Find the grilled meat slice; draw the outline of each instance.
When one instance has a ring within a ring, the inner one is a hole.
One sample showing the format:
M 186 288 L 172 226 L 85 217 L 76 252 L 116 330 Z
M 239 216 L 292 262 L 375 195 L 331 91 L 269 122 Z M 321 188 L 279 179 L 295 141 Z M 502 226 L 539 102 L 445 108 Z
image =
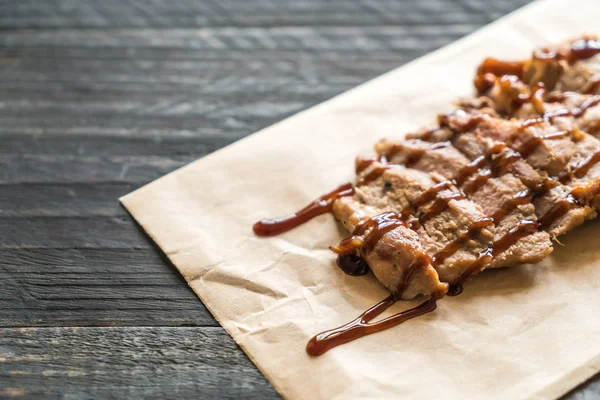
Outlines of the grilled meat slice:
M 469 113 L 458 111 L 443 118 L 451 130 L 461 132 L 467 126 L 472 133 L 505 143 L 518 152 L 529 165 L 549 178 L 546 182 L 552 184 L 541 193 L 569 191 L 569 196 L 562 198 L 572 203 L 567 209 L 572 210 L 579 208 L 583 209 L 580 216 L 585 214 L 587 218 L 592 218 L 596 215 L 592 208 L 598 208 L 600 202 L 600 140 L 580 131 L 559 131 L 557 127 L 543 121 L 530 125 L 514 120 L 505 120 L 478 113 Z M 546 216 L 540 218 L 542 225 L 557 224 L 559 219 Z M 560 232 L 550 232 L 558 236 Z M 556 217 L 559 212 L 553 212 Z
M 413 298 L 419 295 L 444 295 L 447 290 L 447 284 L 440 282 L 437 272 L 428 261 L 428 257 L 424 257 L 424 251 L 419 241 L 419 236 L 407 226 L 400 225 L 386 233 L 377 241 L 371 250 L 348 256 L 362 256 L 378 280 L 389 290 L 394 293 L 399 293 L 402 298 L 406 300 Z M 355 196 L 351 197 L 342 197 L 334 202 L 333 209 L 335 216 L 350 233 L 354 232 L 360 223 L 381 213 L 382 209 L 366 205 Z M 363 240 L 369 234 L 368 230 L 362 235 L 357 236 L 357 240 Z
M 484 109 L 487 114 L 492 110 L 505 117 L 526 120 L 538 119 L 551 121 L 554 126 L 563 130 L 579 129 L 596 137 L 600 137 L 600 95 L 592 95 L 573 92 L 552 92 L 546 95 L 543 86 L 529 86 L 514 76 L 504 76 L 502 77 L 494 77 L 490 89 L 486 92 L 484 97 L 473 99 L 464 99 L 458 102 L 458 106 L 468 111 Z
M 567 136 L 554 128 L 546 126 L 551 132 L 544 132 L 541 126 L 523 127 L 520 122 L 503 120 L 493 112 L 489 113 L 483 109 L 470 112 L 459 110 L 451 114 L 440 116 L 438 129 L 425 131 L 408 136 L 429 141 L 438 140 L 446 141 L 451 140 L 464 153 L 473 158 L 478 156 L 482 150 L 477 144 L 482 142 L 469 139 L 469 135 L 506 144 L 522 156 L 511 165 L 511 172 L 521 180 L 534 194 L 533 199 L 536 215 L 544 229 L 553 237 L 559 236 L 579 225 L 587 219 L 595 218 L 596 214 L 594 207 L 598 207 L 597 183 L 596 172 L 569 182 L 561 183 L 555 174 L 562 174 L 574 161 L 573 157 L 578 153 L 590 153 L 585 147 L 573 144 L 573 138 L 567 140 Z M 572 201 L 571 192 L 581 197 L 581 203 Z M 595 139 L 586 134 L 586 140 Z M 528 149 L 523 147 L 528 142 Z M 544 135 L 556 135 L 548 137 Z
M 397 142 L 383 140 L 376 145 L 376 151 L 391 163 L 398 164 L 409 164 L 414 168 L 442 176 L 438 179 L 449 180 L 462 188 L 471 201 L 480 206 L 485 215 L 493 218 L 496 229 L 494 241 L 498 241 L 521 221 L 534 221 L 537 225 L 537 219 L 532 201 L 533 194 L 529 189 L 518 177 L 511 173 L 513 151 L 508 148 L 495 146 L 494 142 L 471 135 L 462 135 L 456 138 L 459 144 L 467 150 L 461 153 L 450 141 L 433 144 L 415 138 Z M 543 231 L 538 231 L 522 238 L 503 252 L 496 255 L 489 267 L 500 267 L 526 263 L 537 263 L 553 252 L 549 234 Z
M 480 207 L 465 198 L 463 194 L 454 185 L 446 185 L 442 187 L 433 187 L 438 183 L 431 174 L 401 166 L 392 166 L 373 161 L 370 166 L 359 174 L 362 179 L 355 189 L 356 193 L 354 199 L 362 204 L 382 212 L 391 211 L 403 216 L 417 234 L 424 253 L 432 259 L 432 265 L 437 271 L 441 281 L 453 284 L 462 282 L 467 277 L 478 272 L 487 266 L 491 260 L 485 254 L 493 242 L 495 230 L 492 220 L 485 216 Z M 373 178 L 373 171 L 381 171 L 377 177 Z M 351 230 L 354 226 L 346 224 Z M 365 160 L 358 160 L 360 165 Z M 364 177 L 371 177 L 367 182 Z
M 547 47 L 535 50 L 530 59 L 516 62 L 504 61 L 488 58 L 478 68 L 475 85 L 480 94 L 487 92 L 493 83 L 494 77 L 509 75 L 515 76 L 523 80 L 526 84 L 533 85 L 542 83 L 547 91 L 555 90 L 563 92 L 570 91 L 589 94 L 600 94 L 600 41 L 596 36 L 588 35 L 564 43 L 557 46 Z

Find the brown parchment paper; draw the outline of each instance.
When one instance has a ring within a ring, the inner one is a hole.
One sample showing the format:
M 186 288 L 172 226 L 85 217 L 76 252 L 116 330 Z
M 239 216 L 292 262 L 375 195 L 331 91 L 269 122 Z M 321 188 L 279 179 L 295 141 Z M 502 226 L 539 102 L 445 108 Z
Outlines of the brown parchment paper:
M 200 298 L 278 391 L 288 399 L 402 398 L 406 399 L 453 398 L 555 398 L 600 370 L 600 224 L 593 221 L 563 237 L 552 256 L 542 264 L 485 272 L 466 285 L 463 295 L 441 300 L 437 311 L 389 330 L 341 346 L 314 359 L 305 354 L 305 345 L 312 335 L 347 322 L 386 296 L 384 288 L 372 277 L 346 277 L 334 264 L 334 256 L 327 248 L 345 235 L 329 214 L 275 238 L 255 238 L 250 227 L 258 219 L 286 214 L 297 210 L 317 196 L 353 178 L 353 158 L 360 153 L 370 153 L 373 144 L 382 137 L 398 138 L 408 131 L 433 122 L 436 113 L 451 109 L 450 102 L 471 92 L 475 66 L 486 56 L 512 58 L 527 57 L 536 45 L 555 42 L 583 32 L 598 32 L 600 5 L 597 0 L 547 0 L 533 4 L 468 37 L 203 158 L 120 199 L 124 205 L 174 263 Z M 406 302 L 394 305 L 392 313 L 416 303 Z

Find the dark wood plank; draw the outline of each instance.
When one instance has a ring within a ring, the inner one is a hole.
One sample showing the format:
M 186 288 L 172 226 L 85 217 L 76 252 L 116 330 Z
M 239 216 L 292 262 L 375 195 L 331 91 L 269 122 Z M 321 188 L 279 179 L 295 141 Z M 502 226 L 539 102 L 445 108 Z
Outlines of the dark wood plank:
M 0 249 L 0 327 L 57 326 L 219 326 L 199 300 L 175 268 L 158 249 Z
M 110 156 L 102 157 L 70 156 L 38 155 L 31 155 L 0 156 L 0 184 L 7 183 L 40 183 L 91 182 L 112 182 L 145 183 L 164 175 L 194 160 L 195 156 L 171 157 L 148 156 L 144 157 L 128 156 L 114 157 Z
M 83 399 L 112 398 L 154 398 L 158 399 L 187 398 L 274 399 L 279 397 L 272 388 L 221 327 L 184 328 L 169 328 L 147 327 L 143 328 L 34 328 L 0 329 L 0 397 L 45 398 L 61 398 L 65 397 Z
M 206 27 L 229 26 L 260 26 L 264 27 L 291 26 L 340 26 L 393 24 L 410 25 L 426 25 L 456 23 L 471 23 L 484 24 L 530 1 L 519 0 L 488 2 L 481 0 L 427 0 L 407 3 L 403 1 L 384 0 L 372 1 L 322 0 L 284 1 L 244 0 L 226 1 L 214 0 L 208 1 L 180 0 L 176 2 L 165 0 L 144 1 L 138 0 L 105 0 L 101 2 L 90 0 L 80 1 L 76 7 L 70 0 L 54 0 L 39 2 L 32 0 L 11 1 L 5 0 L 2 5 L 4 10 L 0 17 L 0 26 L 5 28 L 84 27 Z
M 114 200 L 136 189 L 140 185 L 135 183 L 111 182 L 94 183 L 90 182 L 76 183 L 58 183 L 54 182 L 48 184 L 28 183 L 0 184 L 0 218 L 4 217 L 69 216 L 127 216 L 126 211 Z
M 136 226 L 132 218 L 128 216 L 89 216 L 83 217 L 73 216 L 69 217 L 39 216 L 34 217 L 25 216 L 21 217 L 0 217 L 0 249 L 21 248 L 50 248 L 61 249 L 84 248 L 104 248 L 115 249 L 148 248 L 149 244 L 148 239 L 141 229 Z

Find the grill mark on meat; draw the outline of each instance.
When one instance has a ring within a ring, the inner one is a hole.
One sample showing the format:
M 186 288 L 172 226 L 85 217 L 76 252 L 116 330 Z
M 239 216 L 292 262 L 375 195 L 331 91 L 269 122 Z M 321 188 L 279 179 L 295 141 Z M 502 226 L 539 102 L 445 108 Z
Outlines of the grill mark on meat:
M 336 199 L 346 196 L 350 196 L 354 194 L 354 188 L 351 183 L 347 183 L 337 188 L 331 192 L 321 196 L 299 211 L 288 216 L 271 219 L 264 219 L 254 224 L 253 230 L 257 236 L 273 236 L 290 230 L 306 222 L 319 215 L 327 213 L 332 211 L 333 203 Z

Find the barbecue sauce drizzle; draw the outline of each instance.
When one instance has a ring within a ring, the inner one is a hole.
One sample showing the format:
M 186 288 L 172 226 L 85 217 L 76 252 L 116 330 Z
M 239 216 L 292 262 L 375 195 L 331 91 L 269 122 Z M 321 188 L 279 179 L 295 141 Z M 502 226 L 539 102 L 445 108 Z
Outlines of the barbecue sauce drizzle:
M 304 208 L 297 212 L 288 216 L 272 219 L 264 219 L 258 222 L 253 225 L 253 231 L 259 236 L 273 236 L 290 230 L 302 224 L 319 215 L 332 211 L 333 204 L 336 199 L 346 196 L 350 196 L 354 194 L 354 188 L 351 183 L 347 183 L 337 188 L 333 191 L 326 194 L 316 199 Z
M 334 347 L 349 342 L 367 335 L 387 329 L 424 314 L 434 311 L 437 305 L 438 296 L 434 295 L 428 300 L 416 307 L 396 314 L 376 322 L 370 322 L 382 313 L 388 308 L 398 301 L 398 297 L 392 293 L 390 296 L 366 311 L 354 320 L 340 327 L 322 332 L 310 339 L 306 347 L 307 353 L 313 356 L 317 356 L 322 354 Z
M 435 310 L 441 294 L 433 294 L 431 298 L 415 308 L 401 312 L 376 322 L 370 322 L 399 300 L 414 271 L 430 264 L 434 267 L 442 263 L 482 230 L 491 225 L 496 225 L 517 206 L 531 202 L 534 196 L 545 193 L 558 183 L 548 178 L 541 185 L 519 192 L 490 218 L 482 218 L 476 221 L 456 239 L 431 258 L 423 253 L 419 254 L 405 275 L 399 290 L 371 308 L 349 323 L 337 328 L 323 332 L 313 337 L 308 343 L 306 349 L 309 354 L 315 356 L 320 355 L 332 348 L 364 336 L 395 326 L 408 320 Z M 338 247 L 331 249 L 339 254 L 337 263 L 342 267 L 339 257 L 355 257 L 366 265 L 361 257 L 352 254 L 358 247 L 368 254 L 384 234 L 400 226 L 415 228 L 407 223 L 408 216 L 421 206 L 436 199 L 429 211 L 419 218 L 424 221 L 443 211 L 450 200 L 466 198 L 462 190 L 449 196 L 438 196 L 438 193 L 455 185 L 459 187 L 473 174 L 487 164 L 492 155 L 505 150 L 506 145 L 497 145 L 485 156 L 478 157 L 461 169 L 455 178 L 439 183 L 421 194 L 414 204 L 399 214 L 393 212 L 383 213 L 360 223 L 353 234 L 342 241 Z M 457 283 L 450 286 L 448 296 L 462 293 L 462 283 L 479 271 L 495 257 L 508 249 L 523 237 L 549 227 L 559 218 L 572 208 L 581 206 L 574 194 L 575 190 L 540 219 L 539 223 L 523 219 L 505 235 L 489 245 L 459 278 Z M 333 202 L 340 197 L 354 195 L 354 187 L 350 184 L 345 184 L 316 200 L 300 211 L 287 217 L 259 221 L 253 228 L 257 235 L 270 236 L 287 231 L 321 214 L 332 211 Z M 377 179 L 390 167 L 384 157 L 358 161 L 356 168 L 358 174 L 377 161 L 384 163 L 360 179 L 356 186 L 364 185 Z M 526 158 L 522 153 L 517 152 L 508 157 L 500 157 L 499 167 L 493 167 L 475 180 L 475 191 L 491 178 L 519 159 Z M 544 113 L 543 120 L 559 116 L 581 116 L 587 109 L 600 103 L 600 96 L 594 96 L 572 110 L 558 110 L 551 113 Z M 591 57 L 600 52 L 600 42 L 586 40 L 583 46 L 571 48 L 569 61 Z M 503 68 L 509 68 L 514 75 L 521 76 L 523 64 L 502 62 L 488 58 L 482 65 L 494 74 Z M 572 171 L 572 175 L 581 178 L 600 160 L 600 148 L 585 159 Z M 522 151 L 530 155 L 543 141 L 565 137 L 567 133 L 559 132 L 541 137 L 533 137 L 532 143 L 526 143 Z M 518 97 L 521 102 L 538 102 L 543 92 L 543 86 L 539 86 L 527 97 Z M 422 148 L 405 161 L 406 168 L 415 165 L 426 152 Z M 432 129 L 424 133 L 424 140 L 429 139 L 436 130 Z M 369 271 L 367 266 L 359 270 L 361 275 Z M 524 122 L 524 128 L 539 121 Z M 439 148 L 438 142 L 429 149 Z M 477 124 L 480 120 L 473 120 L 469 123 Z M 369 230 L 364 238 L 359 237 Z M 359 264 L 354 260 L 349 264 Z M 470 130 L 470 126 L 461 131 Z

